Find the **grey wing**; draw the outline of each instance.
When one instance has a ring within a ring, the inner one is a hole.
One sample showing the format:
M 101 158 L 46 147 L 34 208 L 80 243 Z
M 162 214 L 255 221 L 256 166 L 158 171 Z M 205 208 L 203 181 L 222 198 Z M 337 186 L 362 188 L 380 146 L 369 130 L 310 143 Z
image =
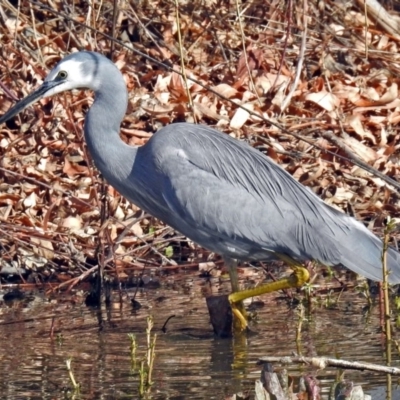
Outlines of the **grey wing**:
M 174 221 L 166 221 L 184 234 L 208 248 L 233 256 L 236 251 L 237 258 L 252 259 L 252 253 L 260 259 L 263 253 L 282 253 L 299 260 L 312 259 L 328 265 L 341 264 L 358 273 L 374 280 L 381 280 L 381 262 L 382 242 L 358 221 L 330 207 L 271 160 L 258 151 L 243 143 L 203 126 L 175 124 L 163 129 L 166 139 L 162 149 L 160 166 L 163 177 L 163 197 L 175 216 Z M 400 254 L 391 248 L 389 254 L 390 281 L 400 282 Z

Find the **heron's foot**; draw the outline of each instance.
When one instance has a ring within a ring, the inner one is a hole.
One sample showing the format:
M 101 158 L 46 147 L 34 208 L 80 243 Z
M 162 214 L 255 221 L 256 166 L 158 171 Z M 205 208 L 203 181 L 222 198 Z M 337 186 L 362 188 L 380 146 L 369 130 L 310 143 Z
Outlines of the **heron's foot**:
M 239 325 L 241 330 L 245 330 L 248 325 L 247 318 L 247 314 L 243 306 L 242 301 L 248 298 L 258 296 L 263 294 L 285 289 L 302 287 L 306 283 L 308 282 L 310 278 L 308 270 L 306 268 L 290 259 L 284 259 L 284 261 L 288 262 L 293 270 L 293 274 L 277 281 L 261 285 L 255 288 L 240 291 L 230 294 L 228 298 L 231 305 L 232 311 Z
M 233 299 L 237 293 L 241 293 L 239 291 L 228 296 L 228 299 L 230 303 L 232 312 L 234 316 L 233 323 L 233 329 L 235 330 L 244 331 L 247 329 L 248 325 L 248 316 L 242 301 L 235 302 Z

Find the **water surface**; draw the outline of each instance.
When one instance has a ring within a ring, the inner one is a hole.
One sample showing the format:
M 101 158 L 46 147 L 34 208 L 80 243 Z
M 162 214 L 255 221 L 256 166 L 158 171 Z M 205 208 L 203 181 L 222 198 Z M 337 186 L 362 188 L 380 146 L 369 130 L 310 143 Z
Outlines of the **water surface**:
M 365 297 L 353 289 L 332 293 L 332 303 L 327 308 L 320 300 L 303 322 L 300 345 L 296 344 L 296 333 L 300 315 L 296 308 L 290 308 L 280 293 L 260 297 L 264 304 L 258 311 L 258 323 L 253 326 L 255 334 L 233 340 L 213 338 L 204 297 L 205 291 L 229 290 L 229 286 L 200 278 L 197 273 L 191 272 L 183 276 L 167 278 L 158 289 L 140 289 L 135 297 L 142 307 L 137 310 L 132 309 L 130 300 L 134 295 L 136 289 L 122 290 L 122 304 L 117 290 L 113 294 L 113 302 L 110 309 L 96 310 L 85 306 L 83 295 L 78 292 L 71 296 L 51 296 L 35 292 L 33 301 L 25 303 L 2 304 L 0 318 L 0 331 L 2 343 L 0 347 L 0 399 L 45 399 L 64 398 L 65 390 L 71 387 L 66 368 L 66 359 L 71 358 L 75 378 L 81 385 L 82 399 L 138 399 L 138 374 L 132 373 L 131 366 L 129 333 L 135 333 L 139 344 L 138 355 L 143 354 L 146 344 L 145 330 L 148 316 L 152 315 L 154 319 L 153 333 L 157 334 L 154 382 L 149 399 L 222 399 L 240 391 L 251 391 L 260 374 L 257 359 L 262 356 L 287 356 L 300 351 L 305 356 L 339 357 L 348 360 L 384 364 L 384 356 L 378 306 L 368 309 Z M 374 399 L 385 398 L 385 376 L 368 372 L 348 371 L 345 378 L 363 386 L 364 391 L 373 395 Z M 306 373 L 313 373 L 319 381 L 325 398 L 337 373 L 335 369 L 318 370 L 299 365 L 287 367 L 291 376 L 297 377 Z M 166 334 L 160 330 L 170 315 L 176 316 L 168 322 Z M 394 355 L 394 366 L 400 366 L 398 355 Z M 400 398 L 399 392 L 395 390 L 394 398 Z M 394 378 L 395 388 L 398 381 Z

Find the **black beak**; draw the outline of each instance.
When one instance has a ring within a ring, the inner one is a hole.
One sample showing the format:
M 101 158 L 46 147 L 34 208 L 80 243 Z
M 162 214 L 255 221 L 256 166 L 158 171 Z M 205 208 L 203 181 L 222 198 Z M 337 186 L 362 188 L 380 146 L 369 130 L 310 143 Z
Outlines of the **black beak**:
M 39 88 L 19 102 L 7 112 L 2 116 L 0 118 L 0 124 L 7 121 L 19 113 L 32 104 L 36 102 L 42 98 L 45 97 L 47 92 L 62 83 L 62 81 L 56 80 L 50 81 L 45 81 Z

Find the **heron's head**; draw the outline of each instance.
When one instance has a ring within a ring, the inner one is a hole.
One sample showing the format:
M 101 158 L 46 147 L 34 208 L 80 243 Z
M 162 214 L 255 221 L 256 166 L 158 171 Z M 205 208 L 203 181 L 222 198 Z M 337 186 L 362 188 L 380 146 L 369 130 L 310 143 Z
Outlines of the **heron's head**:
M 84 89 L 86 88 L 96 90 L 99 84 L 97 77 L 96 69 L 98 57 L 92 55 L 95 53 L 82 52 L 78 53 L 74 53 L 61 60 L 51 71 L 45 79 L 41 87 L 43 92 L 42 97 L 48 97 L 66 91 L 74 89 Z M 103 59 L 103 56 L 99 59 Z
M 66 57 L 55 66 L 44 80 L 43 84 L 32 93 L 18 103 L 5 114 L 0 117 L 0 123 L 7 121 L 27 107 L 43 98 L 51 96 L 66 91 L 74 89 L 91 89 L 95 91 L 99 89 L 101 82 L 100 78 L 106 68 L 116 68 L 112 62 L 98 53 L 90 52 L 77 52 Z

